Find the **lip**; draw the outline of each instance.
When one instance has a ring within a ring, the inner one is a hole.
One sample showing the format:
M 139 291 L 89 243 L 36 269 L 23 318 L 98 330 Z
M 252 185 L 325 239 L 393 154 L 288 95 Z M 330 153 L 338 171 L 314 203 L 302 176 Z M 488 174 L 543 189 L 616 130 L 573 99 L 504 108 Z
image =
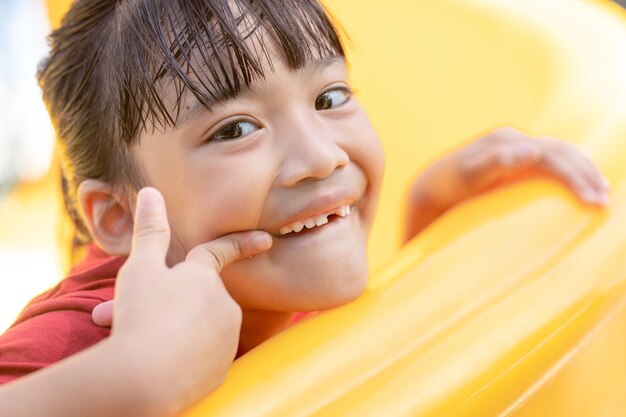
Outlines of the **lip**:
M 281 238 L 279 231 L 280 228 L 297 221 L 302 221 L 309 218 L 314 217 L 331 212 L 344 205 L 350 206 L 354 206 L 357 201 L 358 193 L 352 191 L 336 189 L 338 190 L 328 191 L 319 196 L 298 205 L 300 206 L 293 210 L 293 214 L 280 220 L 277 227 L 271 228 L 267 231 L 275 237 Z

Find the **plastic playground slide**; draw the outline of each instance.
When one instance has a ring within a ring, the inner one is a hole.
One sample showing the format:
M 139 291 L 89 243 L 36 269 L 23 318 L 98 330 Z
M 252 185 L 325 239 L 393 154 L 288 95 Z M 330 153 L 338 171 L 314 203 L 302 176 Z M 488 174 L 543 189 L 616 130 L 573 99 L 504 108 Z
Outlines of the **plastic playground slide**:
M 387 170 L 379 212 L 370 243 L 370 257 L 373 271 L 369 290 L 355 302 L 301 322 L 236 361 L 224 385 L 183 415 L 187 416 L 359 416 L 622 416 L 626 409 L 626 127 L 626 13 L 609 0 L 327 0 L 326 4 L 349 34 L 353 83 L 384 143 L 387 155 Z M 399 251 L 404 193 L 412 176 L 437 155 L 502 124 L 514 126 L 533 135 L 565 138 L 587 149 L 613 183 L 612 201 L 608 211 L 582 207 L 563 187 L 548 180 L 536 180 L 500 190 L 458 206 Z

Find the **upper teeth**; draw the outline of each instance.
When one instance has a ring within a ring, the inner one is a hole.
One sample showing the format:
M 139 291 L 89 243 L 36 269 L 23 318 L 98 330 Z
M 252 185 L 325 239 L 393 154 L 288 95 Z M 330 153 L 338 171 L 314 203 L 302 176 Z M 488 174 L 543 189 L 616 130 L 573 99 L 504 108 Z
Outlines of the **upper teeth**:
M 279 235 L 285 235 L 293 232 L 297 233 L 301 231 L 305 228 L 309 229 L 317 226 L 321 226 L 328 223 L 328 217 L 334 214 L 344 217 L 348 216 L 351 212 L 351 208 L 347 205 L 343 205 L 332 211 L 319 215 L 302 220 L 293 222 L 287 225 L 283 226 L 279 228 Z

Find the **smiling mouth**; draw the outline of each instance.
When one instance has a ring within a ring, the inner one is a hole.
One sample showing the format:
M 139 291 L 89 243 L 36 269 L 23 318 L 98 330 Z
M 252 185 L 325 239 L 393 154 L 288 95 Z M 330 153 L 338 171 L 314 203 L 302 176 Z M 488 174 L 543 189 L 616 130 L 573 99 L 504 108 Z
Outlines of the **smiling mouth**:
M 279 237 L 293 236 L 305 233 L 311 229 L 315 230 L 339 218 L 344 218 L 350 215 L 352 211 L 352 207 L 349 205 L 343 205 L 326 213 L 325 213 L 290 223 L 284 226 L 280 227 L 276 236 Z

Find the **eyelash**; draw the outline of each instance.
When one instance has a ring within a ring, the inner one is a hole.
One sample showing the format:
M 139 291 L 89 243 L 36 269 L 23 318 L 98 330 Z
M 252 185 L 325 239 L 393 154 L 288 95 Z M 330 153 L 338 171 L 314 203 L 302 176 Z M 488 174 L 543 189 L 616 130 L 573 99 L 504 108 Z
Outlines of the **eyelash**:
M 323 92 L 316 98 L 315 105 L 316 110 L 321 111 L 328 110 L 343 106 L 345 104 L 352 98 L 353 92 L 350 88 L 341 86 L 343 87 L 334 87 L 327 90 Z M 333 107 L 322 109 L 318 108 L 318 104 L 320 104 L 320 99 L 325 96 L 334 92 L 340 92 L 344 94 L 345 100 L 340 104 Z
M 240 119 L 229 123 L 220 128 L 208 137 L 207 142 L 221 142 L 240 139 L 247 136 L 257 130 L 261 128 L 257 122 L 246 119 Z M 321 111 L 329 110 L 340 107 L 347 103 L 353 97 L 353 91 L 347 87 L 333 87 L 321 93 L 316 99 L 314 105 L 316 110 Z M 323 106 L 323 103 L 319 100 L 333 92 L 340 92 L 344 94 L 344 101 L 337 105 L 326 108 L 317 108 Z M 219 135 L 224 133 L 227 129 L 231 129 L 233 128 L 239 129 L 234 132 L 229 132 L 240 135 L 236 137 L 224 138 L 219 138 Z M 245 125 L 245 124 L 254 126 L 255 130 L 242 134 L 241 125 Z
M 216 131 L 208 137 L 207 142 L 220 142 L 232 140 L 236 140 L 246 136 L 261 128 L 257 122 L 247 119 L 239 119 L 231 122 L 221 127 Z M 240 136 L 229 138 L 218 138 L 218 134 L 219 135 L 228 129 L 239 126 L 239 131 L 237 132 Z M 245 125 L 245 124 L 254 126 L 255 130 L 241 135 L 241 125 Z

